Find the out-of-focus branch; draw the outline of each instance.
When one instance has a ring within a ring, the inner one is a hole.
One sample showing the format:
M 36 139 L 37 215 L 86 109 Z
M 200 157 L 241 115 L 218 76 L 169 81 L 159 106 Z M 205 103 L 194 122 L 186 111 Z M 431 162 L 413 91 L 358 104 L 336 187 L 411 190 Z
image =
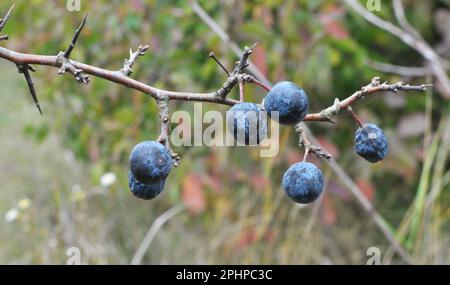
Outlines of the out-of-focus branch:
M 0 19 L 0 32 L 2 31 L 8 20 L 12 11 L 15 6 L 16 5 L 12 5 L 6 14 L 4 18 Z M 4 36 L 0 36 L 0 41 L 3 40 L 8 40 L 9 36 L 7 35 L 2 35 Z
M 411 33 L 381 18 L 365 9 L 357 0 L 345 0 L 348 5 L 357 13 L 362 16 L 365 20 L 397 37 L 406 44 L 414 49 L 424 57 L 429 63 L 434 75 L 440 82 L 444 91 L 443 94 L 446 98 L 450 98 L 450 80 L 440 60 L 440 58 L 430 45 L 426 41 L 421 38 L 423 37 L 418 38 L 415 32 Z M 406 22 L 408 26 L 408 29 L 413 29 L 404 16 L 403 6 L 400 1 L 396 6 L 397 11 L 396 13 L 402 22 Z
M 366 63 L 369 67 L 378 71 L 400 75 L 406 77 L 421 77 L 429 75 L 433 73 L 432 69 L 428 67 L 414 67 L 402 66 L 370 60 L 369 59 Z
M 400 26 L 407 32 L 419 40 L 424 41 L 424 40 L 420 33 L 417 32 L 414 28 L 409 22 L 406 17 L 403 4 L 401 0 L 393 0 L 392 5 L 393 3 L 393 8 L 395 16 Z
M 243 51 L 236 43 L 232 41 L 227 33 L 217 24 L 215 20 L 210 17 L 198 3 L 196 0 L 189 0 L 190 6 L 203 22 L 210 27 L 210 28 L 223 42 L 226 45 L 236 54 L 242 55 Z M 271 85 L 269 80 L 262 73 L 251 61 L 248 61 L 248 65 L 247 70 L 262 82 L 265 86 Z
M 184 204 L 180 204 L 173 207 L 166 211 L 157 218 L 150 227 L 136 252 L 132 258 L 131 265 L 137 265 L 141 263 L 142 259 L 156 236 L 161 227 L 172 218 L 178 214 L 186 210 L 187 206 Z

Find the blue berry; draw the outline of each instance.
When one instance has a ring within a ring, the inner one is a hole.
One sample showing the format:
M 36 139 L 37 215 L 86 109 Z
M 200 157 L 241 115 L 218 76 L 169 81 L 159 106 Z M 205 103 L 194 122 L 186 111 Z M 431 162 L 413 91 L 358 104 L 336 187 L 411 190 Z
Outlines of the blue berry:
M 140 183 L 151 184 L 162 181 L 168 176 L 173 164 L 172 158 L 167 148 L 160 143 L 155 141 L 144 141 L 135 146 L 132 151 L 130 157 L 130 168 L 133 175 Z
M 358 154 L 365 159 L 370 162 L 375 163 L 384 159 L 388 152 L 388 143 L 385 135 L 383 131 L 377 126 L 373 124 L 365 124 L 362 128 L 358 128 L 356 132 L 355 139 L 355 149 Z
M 282 180 L 282 185 L 285 192 L 291 199 L 298 203 L 305 204 L 310 203 L 314 201 L 319 197 L 322 192 L 323 186 L 323 176 L 321 171 L 318 167 L 311 163 L 307 162 L 300 162 L 291 166 L 285 173 Z
M 285 81 L 275 84 L 264 100 L 264 107 L 270 117 L 272 112 L 278 112 L 278 122 L 282 124 L 293 125 L 298 123 L 304 119 L 308 112 L 309 104 L 308 96 L 304 90 L 291 82 Z
M 233 106 L 227 113 L 227 128 L 232 131 L 235 140 L 246 145 L 256 145 L 266 138 L 267 134 L 267 124 L 266 115 L 263 110 L 259 105 L 252 103 L 245 102 L 243 103 L 239 103 Z
M 145 184 L 138 181 L 133 175 L 131 171 L 129 171 L 128 178 L 129 187 L 132 193 L 137 197 L 141 199 L 148 200 L 153 199 L 157 196 L 163 191 L 165 184 L 165 180 L 162 180 L 153 184 Z

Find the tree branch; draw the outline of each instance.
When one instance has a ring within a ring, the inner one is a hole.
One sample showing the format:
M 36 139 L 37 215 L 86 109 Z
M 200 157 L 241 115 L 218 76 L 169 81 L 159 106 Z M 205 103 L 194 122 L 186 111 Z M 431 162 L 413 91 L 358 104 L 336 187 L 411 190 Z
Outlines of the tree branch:
M 361 90 L 357 91 L 350 96 L 345 99 L 341 101 L 336 98 L 333 105 L 330 106 L 317 113 L 308 114 L 304 119 L 304 121 L 314 121 L 333 122 L 332 117 L 338 114 L 342 110 L 347 108 L 360 99 L 372 94 L 382 91 L 389 91 L 397 93 L 400 91 L 425 91 L 429 87 L 434 86 L 430 84 L 424 84 L 417 86 L 413 86 L 399 82 L 393 84 L 381 83 L 379 77 L 373 78 L 371 83 L 361 88 Z
M 209 102 L 228 105 L 234 105 L 240 101 L 227 98 L 232 88 L 240 82 L 250 82 L 258 85 L 269 91 L 271 83 L 247 58 L 251 53 L 246 48 L 243 52 L 214 21 L 203 10 L 196 1 L 190 0 L 191 5 L 198 15 L 217 33 L 222 33 L 221 37 L 234 52 L 243 55 L 234 69 L 239 71 L 230 76 L 220 89 L 215 92 L 207 93 L 178 92 L 159 89 L 137 80 L 132 79 L 120 72 L 112 71 L 71 60 L 65 57 L 63 52 L 56 56 L 29 54 L 20 53 L 0 46 L 0 57 L 19 65 L 27 65 L 34 64 L 62 68 L 63 72 L 69 71 L 77 78 L 81 72 L 105 79 L 149 95 L 158 101 L 158 105 L 164 109 L 169 100 L 179 100 Z M 369 214 L 383 233 L 399 254 L 405 261 L 409 262 L 409 256 L 395 239 L 385 221 L 351 179 L 335 161 L 330 160 L 331 167 L 355 196 L 358 201 Z M 311 114 L 307 116 L 307 121 L 331 121 L 328 114 L 337 114 L 344 105 L 349 106 L 363 96 L 382 90 L 383 88 L 376 86 L 364 91 L 359 91 L 346 99 L 326 109 L 319 114 Z M 305 124 L 301 131 L 301 137 L 302 143 L 309 152 L 314 152 L 324 157 L 329 155 L 312 144 L 317 144 L 314 136 L 310 135 L 311 141 L 305 135 L 309 130 Z M 397 83 L 395 90 L 422 90 L 428 86 L 411 86 Z M 169 125 L 162 115 L 162 139 L 165 135 L 169 136 Z M 246 67 L 254 76 L 243 72 Z M 79 78 L 82 82 L 87 83 L 83 78 Z M 364 95 L 357 95 L 360 92 Z M 322 118 L 324 113 L 326 118 Z
M 170 153 L 173 161 L 173 164 L 176 168 L 179 164 L 181 159 L 179 155 L 173 151 L 170 145 L 170 121 L 169 119 L 170 113 L 168 104 L 170 100 L 166 97 L 160 97 L 157 102 L 159 109 L 159 117 L 161 121 L 161 133 L 158 139 L 158 141 L 166 147 Z
M 149 95 L 156 99 L 160 96 L 166 96 L 171 100 L 180 100 L 191 101 L 210 102 L 232 106 L 240 101 L 227 98 L 222 99 L 222 97 L 217 94 L 227 94 L 232 90 L 229 88 L 210 93 L 197 93 L 162 90 L 142 82 L 128 77 L 118 72 L 105 69 L 72 60 L 68 60 L 71 66 L 82 71 L 87 74 L 107 80 L 141 92 Z M 0 57 L 16 64 L 30 64 L 54 67 L 60 68 L 62 65 L 60 61 L 60 57 L 56 56 L 29 54 L 20 53 L 0 46 Z
M 138 57 L 143 56 L 144 56 L 149 47 L 148 45 L 142 46 L 143 45 L 139 45 L 138 49 L 134 53 L 131 48 L 130 51 L 130 58 L 125 60 L 123 68 L 119 71 L 126 76 L 130 76 L 133 72 L 132 68 Z

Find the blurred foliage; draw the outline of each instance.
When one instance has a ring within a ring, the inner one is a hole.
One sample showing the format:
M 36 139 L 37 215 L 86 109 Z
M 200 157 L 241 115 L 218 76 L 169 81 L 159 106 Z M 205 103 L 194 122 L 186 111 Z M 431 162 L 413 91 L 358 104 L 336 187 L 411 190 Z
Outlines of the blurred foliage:
M 81 86 L 68 76 L 58 76 L 55 69 L 40 67 L 33 76 L 45 116 L 31 120 L 22 128 L 24 134 L 45 144 L 56 134 L 86 167 L 79 176 L 86 188 L 98 184 L 104 172 L 114 172 L 118 177 L 119 185 L 110 190 L 111 197 L 90 198 L 83 204 L 74 204 L 68 213 L 93 216 L 93 222 L 115 251 L 104 255 L 104 259 L 89 259 L 94 263 L 124 263 L 118 256 L 131 257 L 147 227 L 162 210 L 179 203 L 187 196 L 197 196 L 197 203 L 192 206 L 192 216 L 181 218 L 166 232 L 160 233 L 169 240 L 162 249 L 185 242 L 177 233 L 187 235 L 186 256 L 193 255 L 198 246 L 194 241 L 204 234 L 206 243 L 213 242 L 212 233 L 222 233 L 222 228 L 239 228 L 230 241 L 223 241 L 214 248 L 201 251 L 204 255 L 216 254 L 215 258 L 198 258 L 195 262 L 233 262 L 328 263 L 361 262 L 365 256 L 365 248 L 374 243 L 387 247 L 386 242 L 373 225 L 352 223 L 358 220 L 367 220 L 367 215 L 354 203 L 325 164 L 319 161 L 327 176 L 327 190 L 317 220 L 325 225 L 312 233 L 323 238 L 309 250 L 325 252 L 322 256 L 291 250 L 305 233 L 301 229 L 309 219 L 308 214 L 297 215 L 299 208 L 282 196 L 279 186 L 282 174 L 287 167 L 300 159 L 301 153 L 296 146 L 297 139 L 289 128 L 281 128 L 280 152 L 276 158 L 260 159 L 258 149 L 193 147 L 176 149 L 182 156 L 182 166 L 172 171 L 163 197 L 147 204 L 137 201 L 128 193 L 126 176 L 128 155 L 133 146 L 143 140 L 156 138 L 159 130 L 156 105 L 152 99 L 140 93 L 94 77 L 88 86 Z M 229 67 L 237 58 L 196 15 L 186 1 L 135 0 L 131 1 L 82 1 L 80 12 L 68 12 L 64 1 L 4 1 L 0 5 L 0 11 L 5 11 L 14 2 L 16 7 L 5 31 L 11 39 L 1 44 L 24 52 L 55 55 L 66 49 L 85 12 L 89 14 L 88 21 L 71 59 L 114 70 L 121 68 L 130 47 L 134 49 L 140 44 L 150 44 L 150 51 L 135 64 L 133 77 L 164 89 L 194 91 L 209 91 L 217 89 L 225 79 L 224 74 L 207 55 L 212 50 Z M 271 81 L 288 80 L 295 82 L 308 91 L 312 112 L 331 104 L 336 96 L 343 99 L 378 75 L 384 80 L 423 83 L 430 78 L 402 78 L 398 75 L 382 74 L 366 65 L 368 59 L 401 65 L 422 66 L 424 62 L 419 55 L 393 36 L 368 24 L 359 16 L 349 12 L 340 2 L 324 0 L 312 1 L 303 0 L 277 1 L 272 0 L 242 1 L 235 0 L 203 1 L 199 3 L 228 33 L 241 46 L 259 42 L 252 59 Z M 310 125 L 322 144 L 335 153 L 337 158 L 388 221 L 396 228 L 416 195 L 416 191 L 423 178 L 420 173 L 432 135 L 449 114 L 449 104 L 437 93 L 409 94 L 370 97 L 354 107 L 364 120 L 379 124 L 388 134 L 391 144 L 391 155 L 383 164 L 369 165 L 353 152 L 354 123 L 344 114 L 339 116 L 337 127 L 316 123 Z M 439 44 L 445 35 L 440 34 L 433 19 L 438 11 L 449 9 L 449 1 L 411 1 L 404 1 L 409 19 L 431 45 Z M 246 86 L 246 99 L 260 103 L 265 93 L 254 86 Z M 178 260 L 173 254 L 157 259 L 162 250 L 148 256 L 146 262 L 157 263 Z M 191 102 L 171 102 L 171 110 L 194 110 Z M 380 16 L 394 21 L 393 10 L 384 2 Z M 227 107 L 203 103 L 203 112 L 214 110 L 226 111 Z M 444 161 L 436 182 L 448 172 L 448 161 Z M 359 247 L 359 255 L 343 254 L 353 246 Z M 177 231 L 176 225 L 191 225 L 192 231 Z M 83 234 L 91 226 L 74 223 Z M 54 192 L 49 201 L 66 201 Z M 439 207 L 448 217 L 448 201 Z M 359 241 L 369 227 L 373 234 Z M 339 230 L 351 226 L 353 235 Z M 411 113 L 419 119 L 411 124 Z M 240 225 L 248 221 L 252 225 L 246 228 Z M 62 194 L 72 193 L 72 189 L 65 189 Z M 61 209 L 70 205 L 57 203 Z M 449 228 L 447 221 L 439 226 Z M 31 103 L 28 112 L 35 112 Z M 145 226 L 136 230 L 140 222 Z M 236 249 L 249 248 L 239 253 Z M 335 230 L 333 237 L 326 237 Z M 431 262 L 426 256 L 422 261 Z M 22 91 L 26 93 L 24 81 Z

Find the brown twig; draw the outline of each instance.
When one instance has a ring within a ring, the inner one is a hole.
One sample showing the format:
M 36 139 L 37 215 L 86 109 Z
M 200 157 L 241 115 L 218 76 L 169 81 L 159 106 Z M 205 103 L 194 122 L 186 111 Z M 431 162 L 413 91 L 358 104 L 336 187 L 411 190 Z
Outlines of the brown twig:
M 170 122 L 169 118 L 170 114 L 168 103 L 169 105 L 169 98 L 167 97 L 161 96 L 157 99 L 157 103 L 159 108 L 159 117 L 161 121 L 161 133 L 159 137 L 158 136 L 158 141 L 162 144 L 166 146 L 170 153 L 173 161 L 173 164 L 176 168 L 179 164 L 181 159 L 179 155 L 174 152 L 170 145 Z
M 351 106 L 349 106 L 348 108 L 347 106 L 347 111 L 348 111 L 352 118 L 358 126 L 358 127 L 362 128 L 363 126 L 362 120 L 359 117 L 353 110 Z
M 244 102 L 244 82 L 242 81 L 240 82 L 239 83 L 239 96 L 240 102 Z
M 251 77 L 249 80 L 250 83 L 253 83 L 261 87 L 267 91 L 268 93 L 271 89 L 271 87 L 265 84 L 259 80 L 252 76 Z
M 374 77 L 371 82 L 371 83 L 363 87 L 345 99 L 341 101 L 336 98 L 334 104 L 324 109 L 318 113 L 307 114 L 303 121 L 317 121 L 332 122 L 332 117 L 338 114 L 342 110 L 344 110 L 360 99 L 372 94 L 382 91 L 389 91 L 397 93 L 400 91 L 419 91 L 423 92 L 429 87 L 434 86 L 429 84 L 424 84 L 417 86 L 413 86 L 399 82 L 393 84 L 389 84 L 386 82 L 380 83 L 380 77 Z
M 327 160 L 329 161 L 332 157 L 333 156 L 322 149 L 322 148 L 311 143 L 305 131 L 302 123 L 298 123 L 295 127 L 295 131 L 299 136 L 299 146 L 305 149 L 305 154 L 304 161 L 306 160 L 306 156 L 310 153 L 314 153 L 318 158 L 322 158 Z
M 227 96 L 235 85 L 242 81 L 247 82 L 253 77 L 243 71 L 248 65 L 248 59 L 252 52 L 254 46 L 245 48 L 241 57 L 225 82 L 217 91 L 210 93 L 196 93 L 171 91 L 159 89 L 128 77 L 132 65 L 138 56 L 142 55 L 148 47 L 141 47 L 137 53 L 131 55 L 131 58 L 126 63 L 121 72 L 111 71 L 68 59 L 86 22 L 86 15 L 76 32 L 67 51 L 61 52 L 56 56 L 28 54 L 20 53 L 6 48 L 0 47 L 0 57 L 10 61 L 16 64 L 32 64 L 59 67 L 58 74 L 64 74 L 68 72 L 73 75 L 78 82 L 88 84 L 90 80 L 87 74 L 99 77 L 125 86 L 129 88 L 135 89 L 151 96 L 156 99 L 163 97 L 172 100 L 179 100 L 209 102 L 228 105 L 234 105 L 240 101 L 227 98 Z
M 131 48 L 129 52 L 130 53 L 130 57 L 124 61 L 124 65 L 120 72 L 126 76 L 130 76 L 133 72 L 132 68 L 134 64 L 140 56 L 144 56 L 146 51 L 150 48 L 148 47 L 150 46 L 146 45 L 145 46 L 139 45 L 136 51 L 134 53 Z
M 238 80 L 233 84 L 227 88 L 222 88 L 215 92 L 209 93 L 198 93 L 163 90 L 126 76 L 118 72 L 105 69 L 72 60 L 70 60 L 70 65 L 69 66 L 88 74 L 134 89 L 151 96 L 156 99 L 157 99 L 159 95 L 169 97 L 170 100 L 182 100 L 189 101 L 210 102 L 227 105 L 233 105 L 239 102 L 237 100 L 226 98 L 226 96 L 231 90 L 234 85 L 238 83 Z M 57 67 L 61 67 L 62 65 L 60 59 L 64 57 L 20 53 L 0 46 L 0 58 L 3 58 L 16 64 L 30 64 Z M 244 77 L 242 74 L 236 78 Z

